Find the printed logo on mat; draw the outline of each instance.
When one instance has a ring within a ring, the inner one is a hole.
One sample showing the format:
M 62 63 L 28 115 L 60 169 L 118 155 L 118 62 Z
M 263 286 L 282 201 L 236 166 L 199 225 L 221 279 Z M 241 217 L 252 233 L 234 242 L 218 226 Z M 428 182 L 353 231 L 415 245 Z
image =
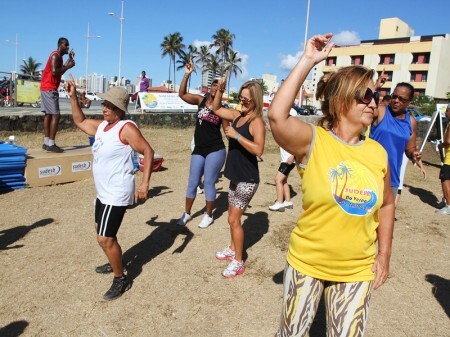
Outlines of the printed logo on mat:
M 53 166 L 43 167 L 39 168 L 39 178 L 43 178 L 61 175 L 62 171 L 62 169 L 61 165 L 57 165 Z
M 91 170 L 92 166 L 91 161 L 86 161 L 82 162 L 72 162 L 72 172 L 78 172 L 87 171 Z

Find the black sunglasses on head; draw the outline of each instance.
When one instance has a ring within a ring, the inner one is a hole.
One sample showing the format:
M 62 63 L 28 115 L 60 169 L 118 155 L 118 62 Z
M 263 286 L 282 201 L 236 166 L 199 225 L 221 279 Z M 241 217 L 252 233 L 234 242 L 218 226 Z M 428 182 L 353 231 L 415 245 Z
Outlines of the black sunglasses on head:
M 379 103 L 379 94 L 377 91 L 373 92 L 370 88 L 367 88 L 365 93 L 363 97 L 360 99 L 358 100 L 361 102 L 368 105 L 372 100 L 373 98 L 377 107 Z

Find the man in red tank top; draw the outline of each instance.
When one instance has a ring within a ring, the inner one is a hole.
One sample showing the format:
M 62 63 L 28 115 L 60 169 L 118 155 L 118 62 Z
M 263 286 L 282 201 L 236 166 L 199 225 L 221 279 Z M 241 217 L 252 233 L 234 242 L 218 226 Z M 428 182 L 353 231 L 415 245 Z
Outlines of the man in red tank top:
M 69 40 L 61 36 L 58 41 L 58 49 L 52 52 L 49 57 L 43 72 L 42 76 L 40 89 L 41 93 L 42 110 L 45 114 L 44 121 L 44 143 L 42 147 L 45 150 L 52 152 L 60 153 L 64 151 L 55 144 L 55 139 L 58 128 L 60 118 L 59 97 L 58 88 L 60 84 L 62 75 L 69 69 L 75 66 L 74 58 L 75 54 L 73 50 L 69 51 Z M 63 63 L 63 57 L 65 54 L 69 54 L 69 58 L 64 65 Z

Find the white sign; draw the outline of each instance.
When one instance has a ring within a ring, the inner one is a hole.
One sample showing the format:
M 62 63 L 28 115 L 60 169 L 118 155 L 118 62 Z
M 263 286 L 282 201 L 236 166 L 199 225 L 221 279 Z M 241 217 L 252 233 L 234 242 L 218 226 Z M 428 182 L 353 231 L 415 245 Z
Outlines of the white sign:
M 443 119 L 445 116 L 445 112 L 447 108 L 448 104 L 436 104 L 437 109 L 440 113 L 440 115 Z
M 91 161 L 85 161 L 83 162 L 72 162 L 72 172 L 79 172 L 92 170 L 91 169 L 92 166 Z
M 149 111 L 154 110 L 158 110 L 181 111 L 185 112 L 186 110 L 191 111 L 197 111 L 198 109 L 196 105 L 192 105 L 185 102 L 181 99 L 177 93 L 151 93 L 139 92 L 138 94 L 140 99 L 141 109 Z
M 48 177 L 61 175 L 62 171 L 62 169 L 61 165 L 54 165 L 56 166 L 40 167 L 39 170 L 39 178 L 44 178 Z

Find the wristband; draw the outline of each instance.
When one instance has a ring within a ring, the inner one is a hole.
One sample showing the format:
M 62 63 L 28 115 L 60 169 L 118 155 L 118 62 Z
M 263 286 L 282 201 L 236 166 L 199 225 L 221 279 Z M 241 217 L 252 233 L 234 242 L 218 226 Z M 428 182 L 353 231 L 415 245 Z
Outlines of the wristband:
M 239 132 L 235 139 L 237 142 L 238 140 L 241 136 L 241 135 Z

